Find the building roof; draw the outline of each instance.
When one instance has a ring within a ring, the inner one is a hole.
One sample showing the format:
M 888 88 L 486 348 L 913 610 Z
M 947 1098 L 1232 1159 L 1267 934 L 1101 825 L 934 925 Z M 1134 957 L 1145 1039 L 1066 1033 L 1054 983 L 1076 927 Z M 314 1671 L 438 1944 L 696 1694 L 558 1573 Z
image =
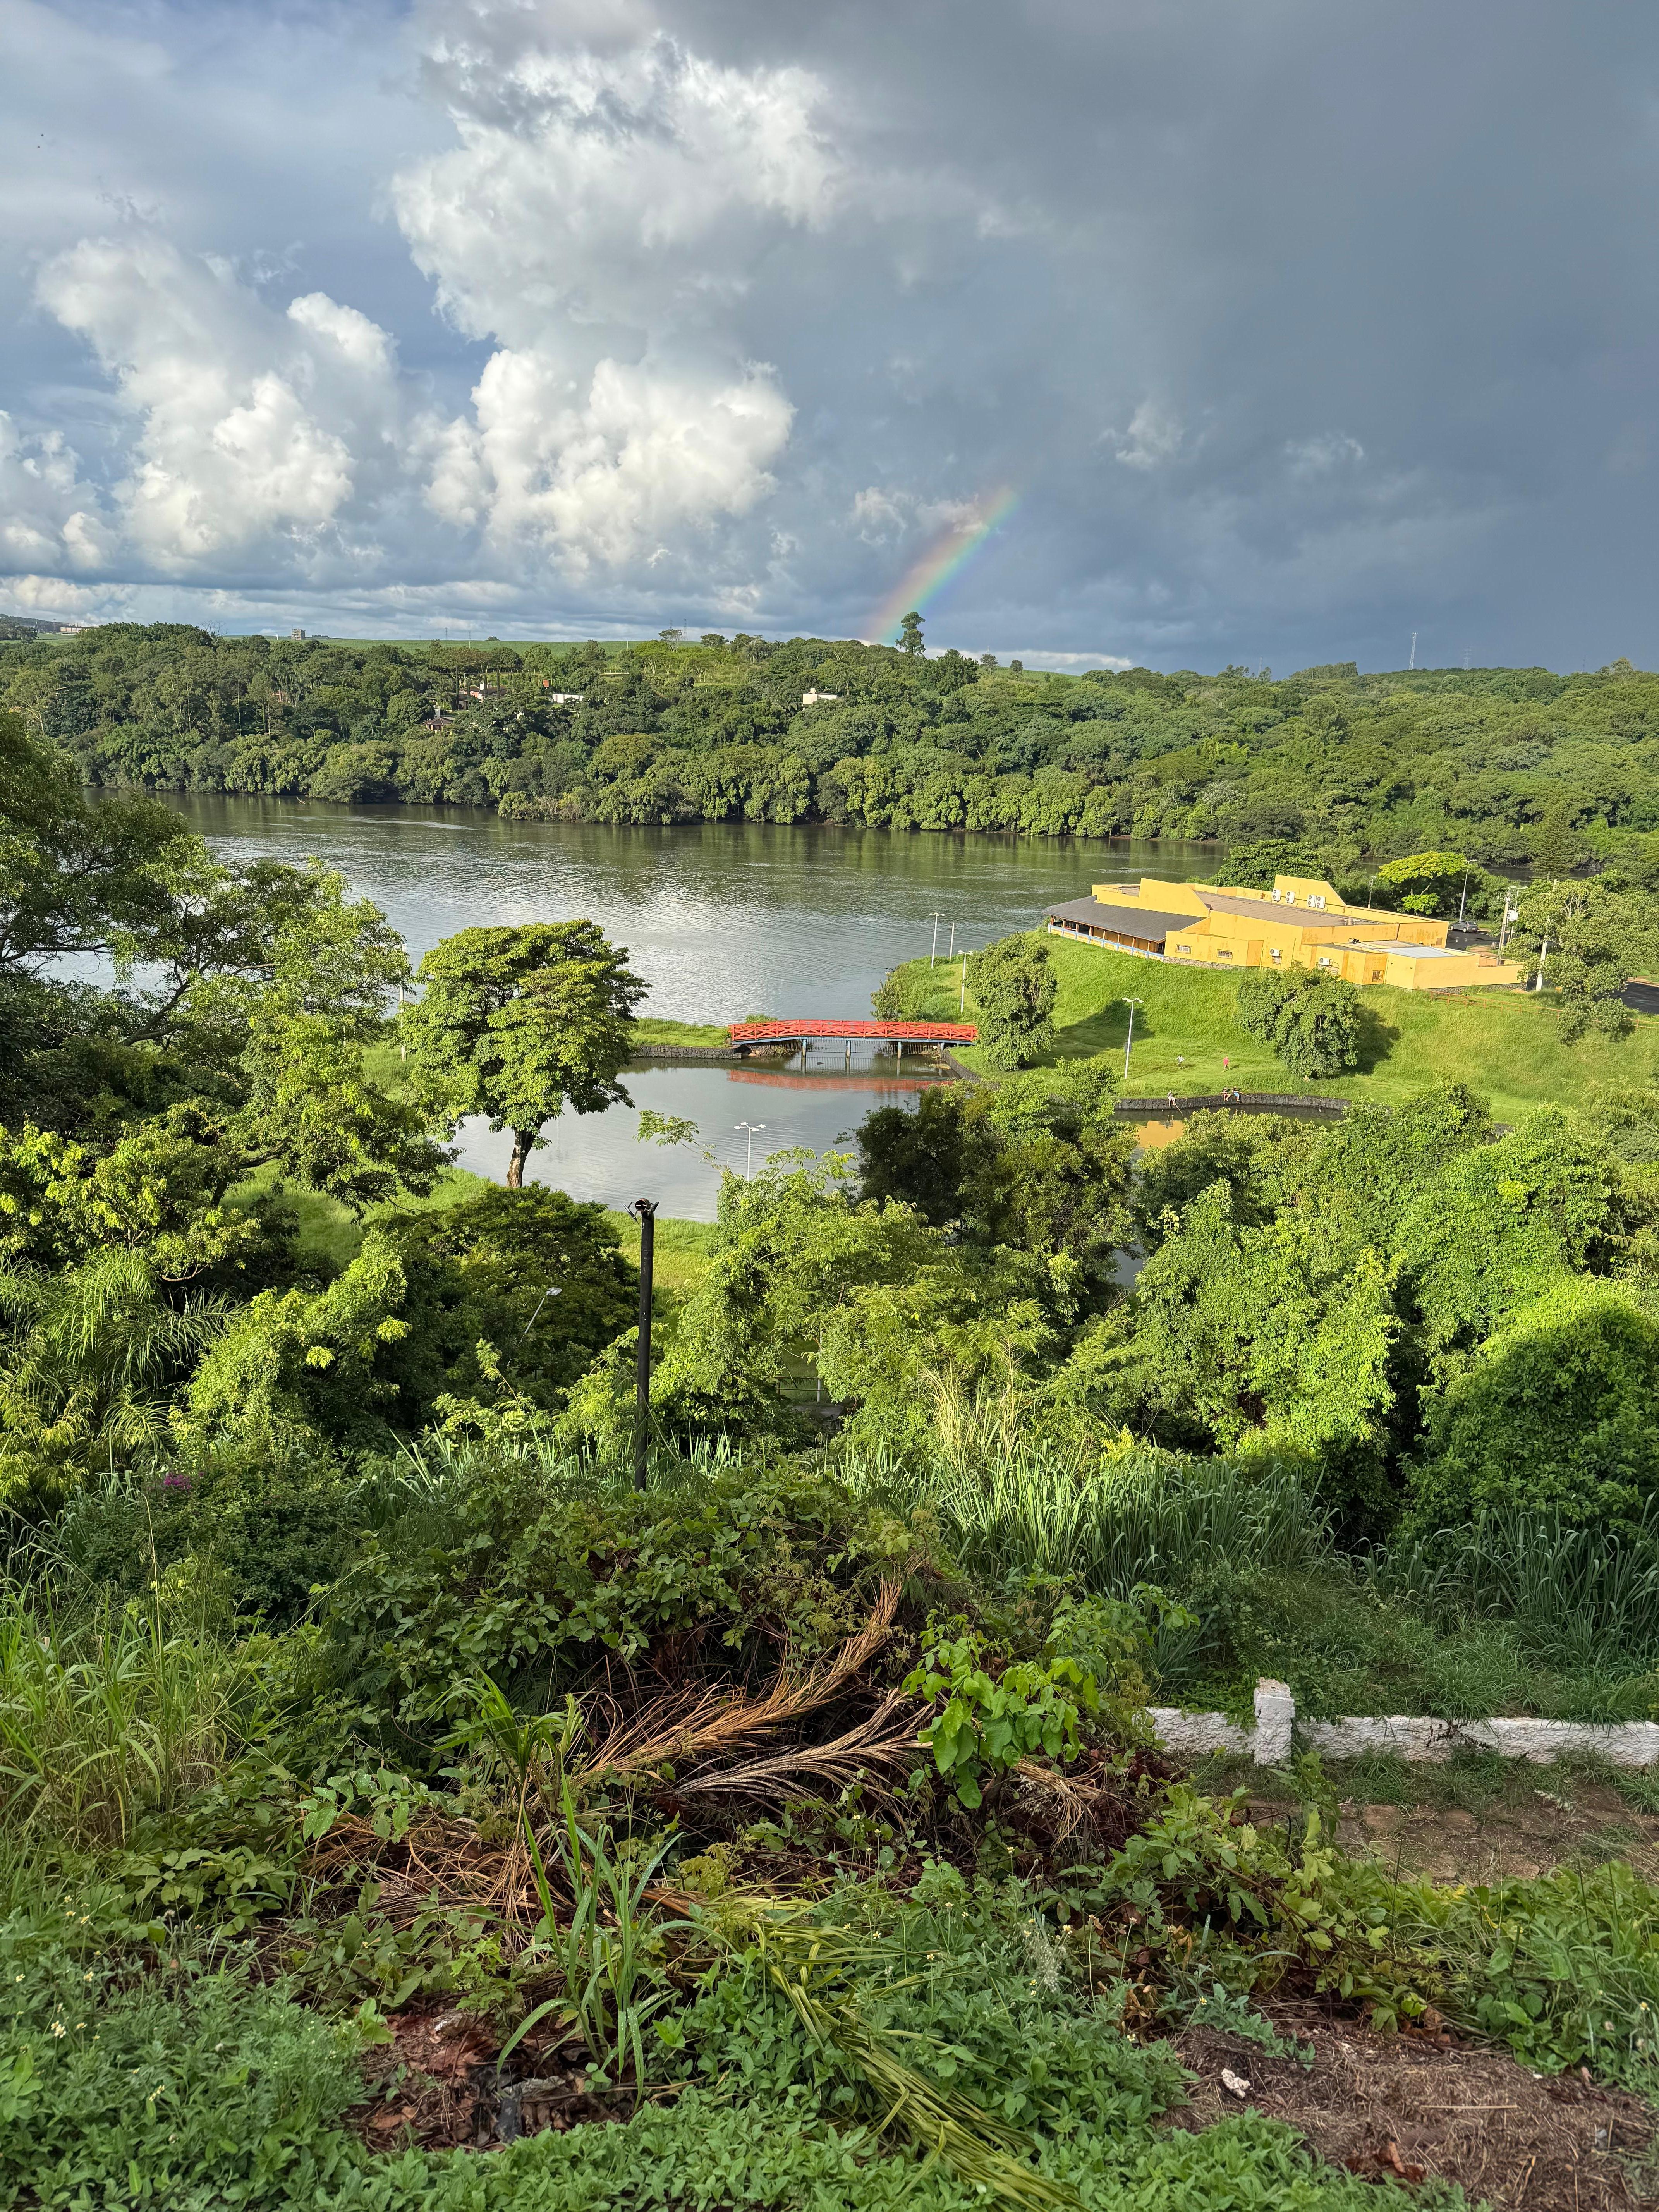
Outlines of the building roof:
M 1356 940 L 1356 949 L 1369 952 L 1414 958 L 1464 958 L 1469 948 L 1425 945 L 1412 942 L 1389 939 L 1385 940 Z
M 1133 905 L 1115 906 L 1102 903 L 1091 896 L 1054 906 L 1048 910 L 1050 918 L 1103 930 L 1110 931 L 1143 941 L 1162 942 L 1170 932 L 1188 927 L 1200 918 L 1189 913 L 1161 912 Z
M 1369 921 L 1385 919 L 1383 915 L 1373 909 L 1312 908 L 1305 905 L 1215 891 L 1196 884 L 1194 888 L 1207 909 L 1257 919 L 1288 920 L 1310 929 L 1353 927 Z

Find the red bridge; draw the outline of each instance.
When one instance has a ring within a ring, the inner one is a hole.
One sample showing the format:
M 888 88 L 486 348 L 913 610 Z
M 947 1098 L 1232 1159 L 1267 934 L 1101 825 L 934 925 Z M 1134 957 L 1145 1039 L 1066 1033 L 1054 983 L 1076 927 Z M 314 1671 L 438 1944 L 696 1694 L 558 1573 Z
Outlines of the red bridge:
M 730 1042 L 734 1048 L 777 1042 L 797 1042 L 803 1045 L 814 1039 L 894 1041 L 901 1044 L 907 1042 L 973 1045 L 977 1040 L 975 1024 L 912 1021 L 829 1020 L 742 1021 L 729 1025 Z

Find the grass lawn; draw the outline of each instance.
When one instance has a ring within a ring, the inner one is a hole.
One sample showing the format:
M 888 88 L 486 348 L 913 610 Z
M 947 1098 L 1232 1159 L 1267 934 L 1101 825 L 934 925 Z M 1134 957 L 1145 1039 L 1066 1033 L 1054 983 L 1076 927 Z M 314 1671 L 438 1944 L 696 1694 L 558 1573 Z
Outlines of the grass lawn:
M 653 1279 L 657 1287 L 684 1293 L 694 1289 L 710 1265 L 710 1249 L 716 1232 L 715 1224 L 659 1216 L 656 1221 L 653 1255 Z M 607 1220 L 619 1231 L 623 1252 L 637 1266 L 640 1250 L 640 1231 L 636 1220 L 624 1213 L 607 1209 Z
M 1233 1026 L 1234 978 L 1214 971 L 1188 969 L 1047 936 L 1060 988 L 1055 1012 L 1059 1059 L 1110 1055 L 1121 1079 L 1129 994 L 1138 999 L 1127 1096 L 1212 1092 L 1231 1085 L 1247 1091 L 1297 1091 L 1396 1104 L 1440 1079 L 1462 1079 L 1489 1097 L 1500 1120 L 1540 1103 L 1572 1101 L 1593 1084 L 1645 1085 L 1659 1072 L 1659 1018 L 1636 1016 L 1633 1033 L 1618 1042 L 1595 1036 L 1568 1046 L 1559 1038 L 1553 995 L 1501 992 L 1435 999 L 1377 985 L 1360 992 L 1365 1018 L 1361 1068 L 1322 1083 L 1298 1084 L 1266 1048 Z M 971 1066 L 981 1056 L 971 1049 L 960 1055 Z
M 729 1030 L 725 1024 L 696 1024 L 658 1018 L 636 1018 L 635 1024 L 641 1044 L 658 1047 L 686 1046 L 725 1048 L 730 1044 Z

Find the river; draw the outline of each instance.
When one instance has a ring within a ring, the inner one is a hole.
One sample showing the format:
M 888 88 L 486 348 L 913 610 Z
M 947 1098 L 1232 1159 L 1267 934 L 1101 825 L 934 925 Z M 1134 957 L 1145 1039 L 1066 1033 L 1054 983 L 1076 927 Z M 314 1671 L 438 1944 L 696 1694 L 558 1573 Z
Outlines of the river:
M 1124 840 L 1107 844 L 743 823 L 657 829 L 512 822 L 480 809 L 343 808 L 314 803 L 193 796 L 175 801 L 222 860 L 320 858 L 386 911 L 417 959 L 436 942 L 462 927 L 588 916 L 629 951 L 631 967 L 651 988 L 641 1012 L 704 1022 L 751 1015 L 868 1016 L 872 993 L 895 963 L 931 953 L 937 915 L 939 957 L 1038 922 L 1048 904 L 1085 894 L 1091 882 L 1133 881 L 1144 872 L 1187 881 L 1213 871 L 1213 848 Z M 895 1066 L 890 1055 L 857 1048 L 851 1075 L 837 1045 L 805 1069 L 640 1064 L 625 1079 L 635 1107 L 553 1122 L 531 1170 L 534 1178 L 616 1206 L 652 1194 L 669 1216 L 712 1219 L 720 1169 L 799 1146 L 821 1151 L 844 1142 L 872 1106 L 909 1099 L 931 1078 Z M 635 1135 L 640 1106 L 696 1121 L 714 1164 L 690 1151 L 641 1146 Z M 509 1139 L 469 1123 L 459 1136 L 459 1163 L 496 1179 L 504 1173 Z

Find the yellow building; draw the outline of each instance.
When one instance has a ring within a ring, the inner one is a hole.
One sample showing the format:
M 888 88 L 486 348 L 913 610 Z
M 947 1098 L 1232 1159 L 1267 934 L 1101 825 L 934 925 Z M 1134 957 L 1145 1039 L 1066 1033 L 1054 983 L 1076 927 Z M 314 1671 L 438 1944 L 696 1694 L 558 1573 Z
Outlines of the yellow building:
M 1281 875 L 1269 891 L 1142 878 L 1139 885 L 1097 884 L 1090 899 L 1073 901 L 1049 909 L 1048 927 L 1058 933 L 1174 963 L 1235 971 L 1248 967 L 1309 967 L 1362 985 L 1383 984 L 1421 993 L 1516 987 L 1523 981 L 1522 970 L 1485 947 L 1450 948 L 1449 924 L 1421 916 L 1346 905 L 1328 882 Z

